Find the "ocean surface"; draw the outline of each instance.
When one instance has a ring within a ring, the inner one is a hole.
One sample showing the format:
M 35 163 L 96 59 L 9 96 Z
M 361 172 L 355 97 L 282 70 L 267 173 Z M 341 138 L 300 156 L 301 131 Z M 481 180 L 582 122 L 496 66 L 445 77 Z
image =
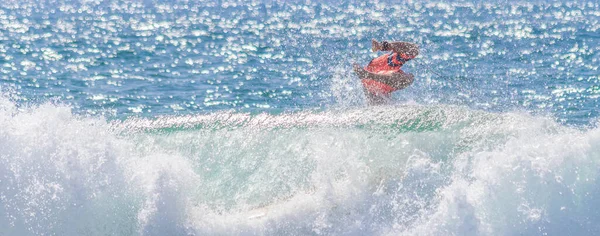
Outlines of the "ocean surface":
M 600 235 L 600 111 L 600 3 L 596 1 L 339 1 L 65 0 L 5 0 L 0 2 L 0 235 Z M 352 73 L 352 63 L 366 64 L 380 54 L 369 51 L 372 39 L 418 43 L 422 53 L 402 68 L 416 77 L 413 85 L 394 94 L 392 104 L 367 107 L 359 79 Z

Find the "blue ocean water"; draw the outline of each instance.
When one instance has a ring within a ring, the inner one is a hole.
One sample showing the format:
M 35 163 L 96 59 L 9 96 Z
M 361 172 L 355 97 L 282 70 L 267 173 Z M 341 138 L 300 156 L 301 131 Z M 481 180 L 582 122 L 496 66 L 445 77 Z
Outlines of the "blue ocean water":
M 1 1 L 0 7 L 0 235 L 512 235 L 593 235 L 599 232 L 600 211 L 595 208 L 600 202 L 600 130 L 597 126 L 600 91 L 598 64 L 600 45 L 600 6 L 596 1 L 370 1 L 121 1 L 117 0 L 29 1 Z M 421 54 L 402 68 L 416 76 L 413 86 L 395 93 L 391 104 L 367 107 L 360 83 L 351 70 L 351 63 L 366 64 L 381 53 L 370 52 L 370 39 L 414 42 L 421 46 Z

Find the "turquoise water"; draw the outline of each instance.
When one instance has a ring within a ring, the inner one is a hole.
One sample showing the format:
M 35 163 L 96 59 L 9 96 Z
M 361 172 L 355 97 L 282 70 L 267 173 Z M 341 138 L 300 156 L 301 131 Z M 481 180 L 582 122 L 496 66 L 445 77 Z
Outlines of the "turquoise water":
M 457 2 L 327 1 L 317 2 L 271 1 L 82 1 L 3 1 L 0 10 L 0 234 L 13 235 L 427 235 L 590 235 L 597 234 L 600 164 L 600 131 L 597 126 L 600 85 L 598 67 L 600 5 L 596 2 L 463 1 Z M 411 41 L 421 46 L 421 54 L 402 69 L 415 75 L 415 84 L 394 94 L 392 104 L 368 108 L 358 80 L 351 70 L 353 61 L 363 65 L 379 54 L 370 52 L 370 39 Z

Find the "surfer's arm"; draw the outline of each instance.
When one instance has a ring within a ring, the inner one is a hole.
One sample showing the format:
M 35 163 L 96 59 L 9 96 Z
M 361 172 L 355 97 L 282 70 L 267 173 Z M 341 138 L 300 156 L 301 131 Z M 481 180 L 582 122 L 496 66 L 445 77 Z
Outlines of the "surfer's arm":
M 379 42 L 373 39 L 372 42 L 372 50 L 375 51 L 392 51 L 399 54 L 404 54 L 412 58 L 416 57 L 419 53 L 419 47 L 415 44 L 407 42 L 386 42 L 388 41 Z
M 354 66 L 354 70 L 360 78 L 365 79 L 369 79 L 386 84 L 396 89 L 402 89 L 407 87 L 412 84 L 414 80 L 414 76 L 412 74 L 402 73 L 381 74 L 377 74 L 367 71 L 359 65 L 355 64 Z

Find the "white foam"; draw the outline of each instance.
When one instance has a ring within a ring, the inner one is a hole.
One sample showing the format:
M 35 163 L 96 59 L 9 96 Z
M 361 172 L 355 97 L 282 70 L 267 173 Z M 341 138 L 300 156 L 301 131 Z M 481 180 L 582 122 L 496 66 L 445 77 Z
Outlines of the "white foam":
M 103 118 L 74 116 L 68 106 L 48 104 L 32 107 L 18 108 L 10 101 L 2 97 L 0 104 L 0 233 L 9 235 L 48 234 L 76 235 L 87 234 L 152 235 L 213 234 L 414 235 L 440 235 L 589 234 L 597 231 L 600 214 L 592 207 L 599 204 L 598 177 L 600 129 L 596 128 L 580 129 L 562 126 L 549 119 L 514 113 L 495 114 L 472 111 L 461 107 L 407 105 L 271 115 L 267 114 L 213 113 L 204 115 L 139 119 L 107 123 Z
M 0 113 L 0 174 L 0 233 L 11 235 L 47 234 L 52 233 L 64 235 L 99 234 L 130 234 L 137 231 L 144 233 L 151 232 L 156 233 L 179 232 L 184 228 L 177 224 L 166 226 L 167 223 L 183 221 L 185 196 L 186 185 L 193 176 L 185 159 L 158 152 L 148 153 L 136 150 L 139 146 L 111 132 L 110 126 L 102 119 L 73 116 L 69 107 L 49 104 L 17 110 L 3 99 Z

